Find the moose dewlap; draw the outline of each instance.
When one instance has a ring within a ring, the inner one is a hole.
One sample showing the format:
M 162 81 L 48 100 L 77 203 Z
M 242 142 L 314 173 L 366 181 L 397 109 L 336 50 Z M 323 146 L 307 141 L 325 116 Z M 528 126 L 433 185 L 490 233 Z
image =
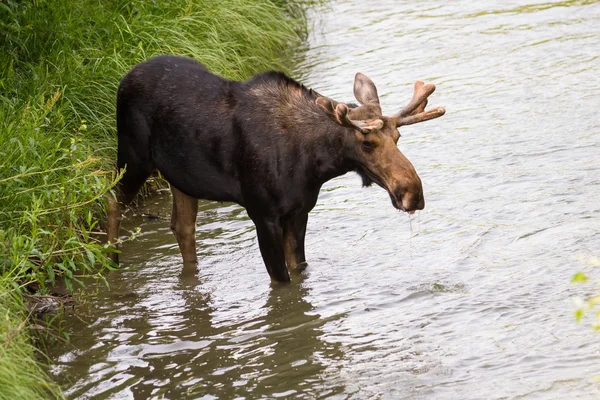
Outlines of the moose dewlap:
M 118 236 L 122 209 L 131 202 L 152 172 L 157 168 L 170 184 L 173 195 L 173 208 L 171 224 L 185 262 L 196 262 L 195 231 L 198 199 L 234 202 L 244 207 L 255 225 L 261 254 L 270 277 L 276 281 L 289 281 L 289 270 L 302 268 L 306 263 L 304 245 L 308 214 L 316 203 L 321 185 L 333 178 L 354 170 L 362 177 L 365 187 L 375 183 L 387 191 L 395 208 L 411 213 L 424 208 L 424 198 L 421 181 L 412 164 L 398 149 L 399 127 L 443 116 L 444 107 L 425 111 L 428 96 L 436 89 L 433 84 L 415 83 L 413 98 L 407 106 L 393 116 L 382 116 L 376 86 L 366 75 L 357 72 L 354 84 L 354 94 L 360 105 L 342 103 L 321 95 L 279 72 L 268 72 L 257 75 L 245 82 L 229 81 L 213 74 L 194 59 L 172 56 L 159 56 L 136 66 L 123 78 L 117 94 L 118 169 L 125 172 L 116 189 L 116 197 L 108 200 L 108 241 L 114 244 Z

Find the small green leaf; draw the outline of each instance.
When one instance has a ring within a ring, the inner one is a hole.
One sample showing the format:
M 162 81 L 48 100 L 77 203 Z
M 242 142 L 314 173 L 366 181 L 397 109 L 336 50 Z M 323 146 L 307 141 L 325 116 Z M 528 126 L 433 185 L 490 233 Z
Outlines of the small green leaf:
M 575 318 L 578 324 L 581 321 L 584 315 L 584 310 L 582 309 L 577 309 L 575 312 Z
M 55 281 L 55 274 L 52 266 L 50 265 L 46 265 L 46 271 L 49 279 L 53 284 Z
M 577 272 L 572 278 L 571 283 L 580 283 L 588 281 L 588 277 L 583 273 L 581 272 Z
M 88 260 L 90 264 L 90 267 L 93 267 L 95 264 L 95 256 L 93 252 L 89 250 L 86 250 L 86 255 L 87 253 Z

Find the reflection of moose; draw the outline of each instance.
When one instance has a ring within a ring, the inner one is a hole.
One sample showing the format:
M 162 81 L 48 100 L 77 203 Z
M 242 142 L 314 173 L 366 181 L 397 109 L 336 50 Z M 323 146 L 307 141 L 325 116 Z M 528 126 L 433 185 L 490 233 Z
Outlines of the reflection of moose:
M 65 350 L 64 346 L 50 346 L 51 358 L 58 361 L 57 379 L 70 387 L 66 395 L 73 398 L 88 397 L 118 398 L 132 393 L 134 399 L 163 398 L 177 399 L 209 397 L 222 398 L 274 398 L 274 394 L 294 390 L 296 397 L 314 398 L 316 393 L 338 394 L 345 392 L 344 383 L 338 379 L 339 369 L 347 361 L 340 342 L 325 339 L 325 324 L 344 318 L 343 314 L 322 318 L 309 301 L 310 289 L 302 276 L 286 287 L 274 286 L 262 304 L 247 304 L 238 310 L 236 304 L 227 302 L 223 307 L 215 307 L 216 296 L 201 282 L 195 265 L 185 263 L 178 280 L 172 269 L 163 274 L 166 284 L 158 291 L 152 290 L 156 283 L 154 274 L 121 271 L 109 276 L 111 291 L 99 291 L 94 303 L 94 310 L 85 320 L 71 319 L 67 328 L 74 341 L 75 349 Z M 215 321 L 219 314 L 226 317 Z
M 180 292 L 185 300 L 184 313 L 186 332 L 176 333 L 197 340 L 198 336 L 213 341 L 204 351 L 180 356 L 171 355 L 162 360 L 162 366 L 156 365 L 156 376 L 161 369 L 165 375 L 173 372 L 164 369 L 164 365 L 176 363 L 178 371 L 187 367 L 190 377 L 203 377 L 202 381 L 192 388 L 185 385 L 177 385 L 164 394 L 169 398 L 197 398 L 214 396 L 218 398 L 275 398 L 275 394 L 289 392 L 285 397 L 314 398 L 316 393 L 328 392 L 332 395 L 345 392 L 344 383 L 339 378 L 339 369 L 347 360 L 340 343 L 325 339 L 324 324 L 343 318 L 343 313 L 322 319 L 308 299 L 311 289 L 304 280 L 303 274 L 299 274 L 298 279 L 285 287 L 275 286 L 270 289 L 260 315 L 255 314 L 258 305 L 243 307 L 237 310 L 214 307 L 214 296 L 199 287 L 194 290 L 185 290 Z M 187 285 L 197 278 L 197 269 L 190 265 L 184 265 L 180 282 L 187 278 Z M 214 321 L 220 312 L 225 314 L 220 321 Z M 251 311 L 252 317 L 243 317 L 244 311 Z
M 157 168 L 171 185 L 174 199 L 171 226 L 176 236 L 185 262 L 196 262 L 195 227 L 198 199 L 236 202 L 244 207 L 255 224 L 261 253 L 271 279 L 278 281 L 289 281 L 288 269 L 297 269 L 305 263 L 304 242 L 308 213 L 315 205 L 321 186 L 328 180 L 351 171 L 359 173 L 367 186 L 374 182 L 387 190 L 395 208 L 409 212 L 425 208 L 421 182 L 413 166 L 397 148 L 398 127 L 438 117 L 445 113 L 443 107 L 424 112 L 428 97 L 436 87 L 416 82 L 413 100 L 394 116 L 382 116 L 376 87 L 368 77 L 360 73 L 355 77 L 354 94 L 361 106 L 343 104 L 320 95 L 280 73 L 270 72 L 257 75 L 246 82 L 227 81 L 209 72 L 202 64 L 190 59 L 172 56 L 161 56 L 138 65 L 127 74 L 120 85 L 117 98 L 118 168 L 125 171 L 116 191 L 117 197 L 108 201 L 108 240 L 113 244 L 118 235 L 121 207 L 130 202 L 153 171 Z
M 168 313 L 138 309 L 132 324 L 148 324 L 157 336 L 143 339 L 153 344 L 164 343 L 174 350 L 158 355 L 149 350 L 147 354 L 135 354 L 138 362 L 148 363 L 146 367 L 127 371 L 135 376 L 128 387 L 134 398 L 166 397 L 171 399 L 212 397 L 221 398 L 275 398 L 274 394 L 295 391 L 294 397 L 313 397 L 315 392 L 344 393 L 345 387 L 338 379 L 330 379 L 339 375 L 338 368 L 347 360 L 339 342 L 324 340 L 324 325 L 344 316 L 340 314 L 329 318 L 321 318 L 307 299 L 310 292 L 302 275 L 289 286 L 271 288 L 264 304 L 249 306 L 246 311 L 253 309 L 252 317 L 245 317 L 243 311 L 229 306 L 222 308 L 215 307 L 215 297 L 199 280 L 196 265 L 184 264 L 177 287 L 167 288 L 168 295 L 174 300 L 183 300 L 178 307 L 172 307 Z M 140 337 L 136 335 L 121 344 L 132 344 Z M 219 322 L 214 320 L 220 312 L 228 316 Z M 175 326 L 164 325 L 165 317 Z M 206 347 L 193 348 L 200 343 L 207 343 Z M 253 313 L 262 310 L 259 316 Z

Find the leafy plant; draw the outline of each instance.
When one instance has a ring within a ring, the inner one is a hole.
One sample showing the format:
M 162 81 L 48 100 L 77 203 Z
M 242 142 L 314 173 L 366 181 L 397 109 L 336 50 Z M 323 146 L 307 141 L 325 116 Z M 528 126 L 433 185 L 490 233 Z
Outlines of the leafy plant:
M 578 323 L 580 323 L 586 315 L 593 314 L 594 321 L 591 326 L 595 330 L 600 330 L 600 292 L 598 289 L 600 286 L 600 282 L 597 282 L 595 290 L 596 294 L 590 296 L 585 299 L 577 298 L 575 301 L 578 307 L 575 312 L 575 317 Z M 572 278 L 571 282 L 577 284 L 582 284 L 589 283 L 589 278 L 584 272 L 577 272 Z M 595 267 L 600 267 L 600 259 L 596 257 L 591 257 L 586 259 L 583 258 L 580 260 L 588 266 Z

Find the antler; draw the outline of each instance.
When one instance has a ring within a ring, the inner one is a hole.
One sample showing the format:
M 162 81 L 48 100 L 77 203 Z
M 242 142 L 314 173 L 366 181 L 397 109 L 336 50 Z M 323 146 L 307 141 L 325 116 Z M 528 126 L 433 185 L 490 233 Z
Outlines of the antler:
M 407 106 L 393 116 L 396 120 L 397 127 L 422 122 L 442 116 L 445 112 L 445 108 L 441 107 L 428 111 L 424 111 L 427 104 L 427 99 L 435 90 L 435 85 L 431 84 L 425 84 L 421 81 L 416 81 L 414 85 L 414 92 L 413 97 Z

